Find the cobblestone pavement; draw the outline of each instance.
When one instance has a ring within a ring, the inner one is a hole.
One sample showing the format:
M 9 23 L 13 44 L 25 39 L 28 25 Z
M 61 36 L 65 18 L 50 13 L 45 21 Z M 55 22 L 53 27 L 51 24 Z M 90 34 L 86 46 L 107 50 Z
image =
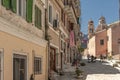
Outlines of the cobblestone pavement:
M 84 70 L 85 74 L 84 77 L 85 75 L 85 80 L 120 80 L 120 69 L 114 68 L 108 63 L 104 61 L 105 62 L 100 62 L 98 61 L 94 63 L 87 63 L 87 61 L 82 61 L 86 63 L 86 66 L 82 67 L 81 65 L 80 69 Z

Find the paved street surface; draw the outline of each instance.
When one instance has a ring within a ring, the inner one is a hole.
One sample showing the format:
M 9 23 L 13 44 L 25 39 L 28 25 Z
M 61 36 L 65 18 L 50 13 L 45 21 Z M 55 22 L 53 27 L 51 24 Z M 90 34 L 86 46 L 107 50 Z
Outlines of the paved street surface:
M 113 68 L 110 64 L 104 61 L 105 62 L 101 62 L 97 61 L 96 63 L 87 63 L 87 61 L 83 61 L 86 63 L 86 66 L 82 67 L 83 66 L 79 67 L 83 70 L 84 70 L 85 74 L 85 80 L 120 80 L 120 69 Z
M 57 78 L 54 80 L 79 80 L 81 79 L 76 79 L 75 69 L 77 68 L 74 67 L 70 65 L 72 64 L 66 64 L 68 65 L 64 66 L 64 75 L 60 76 L 58 75 L 54 76 Z
M 54 80 L 120 80 L 120 69 L 112 68 L 114 67 L 110 66 L 110 64 L 106 62 L 101 62 L 97 61 L 96 63 L 87 63 L 87 61 L 83 60 L 85 61 L 82 61 L 86 63 L 86 66 L 80 66 L 80 69 L 84 71 L 84 79 L 76 79 L 75 76 L 76 78 L 75 71 L 75 67 L 71 67 L 71 65 L 69 64 L 65 66 L 64 72 L 65 72 L 63 76 L 56 75 L 55 77 L 57 78 Z

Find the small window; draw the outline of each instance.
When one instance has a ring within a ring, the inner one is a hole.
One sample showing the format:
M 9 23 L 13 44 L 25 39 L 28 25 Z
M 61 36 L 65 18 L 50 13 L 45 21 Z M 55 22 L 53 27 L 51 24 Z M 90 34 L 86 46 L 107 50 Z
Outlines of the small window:
M 102 40 L 104 39 L 100 40 L 100 45 L 104 45 L 104 40 Z
M 35 74 L 41 74 L 42 72 L 42 62 L 41 58 L 37 57 L 35 57 L 34 62 L 34 70 Z

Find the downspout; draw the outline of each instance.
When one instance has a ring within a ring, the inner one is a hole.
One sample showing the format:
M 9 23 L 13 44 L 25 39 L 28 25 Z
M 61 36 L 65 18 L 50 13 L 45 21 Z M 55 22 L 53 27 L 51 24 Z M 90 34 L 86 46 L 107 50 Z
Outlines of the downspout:
M 45 4 L 46 2 L 45 7 L 45 40 L 49 42 L 47 42 L 46 51 L 46 67 L 47 65 L 46 69 L 46 73 L 45 80 L 48 80 L 50 69 L 50 61 L 49 63 L 50 59 L 50 42 L 48 32 L 49 27 L 48 26 L 48 0 L 46 0 Z

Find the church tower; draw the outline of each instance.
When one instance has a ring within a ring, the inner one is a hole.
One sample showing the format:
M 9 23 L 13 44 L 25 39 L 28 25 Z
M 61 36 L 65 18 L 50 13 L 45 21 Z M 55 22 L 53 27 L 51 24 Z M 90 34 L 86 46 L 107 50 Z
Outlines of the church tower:
M 94 34 L 94 23 L 91 19 L 88 23 L 88 38 L 91 38 Z
M 101 16 L 99 20 L 99 23 L 97 29 L 96 27 L 96 32 L 101 31 L 107 28 L 107 26 L 106 21 L 104 16 Z

